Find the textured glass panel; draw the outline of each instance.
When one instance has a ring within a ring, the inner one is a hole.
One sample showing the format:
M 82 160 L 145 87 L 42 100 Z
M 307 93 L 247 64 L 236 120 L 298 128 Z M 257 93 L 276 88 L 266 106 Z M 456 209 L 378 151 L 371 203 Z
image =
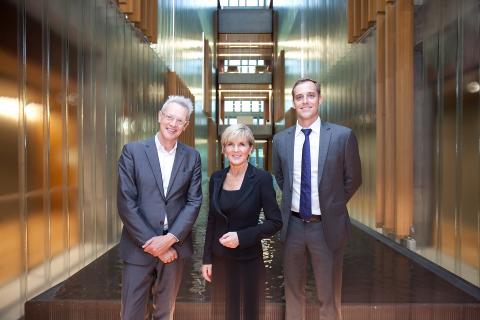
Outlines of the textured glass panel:
M 67 70 L 65 75 L 66 87 L 65 97 L 66 113 L 65 119 L 66 135 L 66 141 L 64 145 L 66 168 L 65 192 L 68 228 L 69 268 L 69 274 L 73 270 L 78 270 L 80 265 L 81 257 L 79 245 L 80 238 L 79 231 L 81 231 L 78 208 L 78 136 L 78 72 L 79 70 L 78 47 L 80 40 L 79 34 L 72 28 L 67 28 L 65 54 L 66 52 L 65 62 Z M 67 21 L 72 24 L 79 25 L 81 20 L 81 2 L 69 2 L 66 10 L 68 17 Z
M 416 36 L 419 40 L 416 50 L 416 81 L 421 84 L 416 87 L 416 121 L 420 139 L 416 143 L 416 188 L 421 192 L 416 198 L 415 224 L 417 228 L 417 242 L 418 252 L 478 286 L 479 280 L 478 226 L 479 208 L 477 199 L 479 192 L 479 162 L 478 153 L 479 125 L 478 108 L 479 102 L 478 93 L 470 92 L 468 88 L 470 83 L 478 83 L 478 58 L 479 54 L 478 37 L 479 10 L 474 1 L 444 2 L 439 6 L 437 2 L 429 1 L 418 10 Z
M 27 0 L 26 5 L 27 14 L 26 21 L 26 34 L 25 45 L 31 49 L 26 52 L 27 65 L 25 69 L 26 73 L 25 101 L 26 103 L 24 111 L 25 122 L 26 174 L 26 220 L 27 242 L 27 266 L 28 270 L 27 285 L 27 291 L 34 292 L 45 288 L 48 280 L 48 273 L 47 262 L 49 257 L 48 234 L 48 212 L 44 212 L 47 206 L 44 187 L 47 187 L 44 183 L 47 173 L 45 169 L 45 152 L 48 147 L 48 139 L 45 135 L 44 124 L 44 101 L 42 83 L 44 73 L 49 71 L 43 68 L 42 39 L 42 16 L 33 16 L 29 14 L 30 7 L 38 4 Z
M 139 135 L 137 134 L 138 122 L 138 88 L 137 88 L 139 81 L 138 61 L 139 51 L 139 43 L 138 39 L 132 37 L 132 45 L 130 66 L 131 70 L 130 84 L 131 88 L 129 106 L 129 115 L 131 122 L 130 127 L 131 125 L 132 135 L 129 140 L 135 140 L 139 138 Z
M 351 214 L 354 218 L 371 227 L 375 227 L 375 157 L 375 42 L 374 33 L 363 40 L 361 44 L 353 46 L 348 45 L 345 37 L 346 29 L 345 2 L 332 2 L 319 0 L 307 3 L 300 1 L 281 1 L 277 2 L 281 23 L 279 27 L 279 46 L 285 50 L 285 111 L 289 110 L 292 104 L 290 94 L 292 85 L 298 78 L 305 76 L 318 80 L 322 85 L 322 93 L 324 100 L 320 108 L 321 120 L 336 122 L 347 126 L 353 129 L 359 141 L 360 152 L 362 161 L 362 170 L 363 182 L 362 187 L 349 204 Z
M 478 218 L 480 213 L 478 201 L 479 187 L 479 159 L 478 151 L 479 129 L 478 63 L 479 13 L 478 1 L 472 0 L 457 1 L 425 1 L 415 6 L 415 174 L 415 206 L 414 221 L 418 252 L 472 282 L 478 284 L 479 276 Z M 279 14 L 278 52 L 285 49 L 285 112 L 291 107 L 290 89 L 295 80 L 302 76 L 307 76 L 321 81 L 324 100 L 320 110 L 322 119 L 344 124 L 352 128 L 358 137 L 362 162 L 363 185 L 349 205 L 351 214 L 354 218 L 371 227 L 375 228 L 375 55 L 374 31 L 359 44 L 349 45 L 346 40 L 346 1 L 325 1 L 277 0 L 275 4 Z
M 76 47 L 77 65 L 77 97 L 76 95 L 77 113 L 77 156 L 76 154 L 78 171 L 77 174 L 77 179 L 78 183 L 76 187 L 77 191 L 77 208 L 78 238 L 78 244 L 76 248 L 78 251 L 79 266 L 84 265 L 85 261 L 85 224 L 84 226 L 85 216 L 84 185 L 85 181 L 83 171 L 84 173 L 84 145 L 85 141 L 83 133 L 85 124 L 84 119 L 85 93 L 85 83 L 86 69 L 85 58 L 87 49 L 82 45 L 86 38 L 86 33 L 84 29 L 84 32 L 79 34 L 77 39 L 78 43 Z M 89 2 L 82 1 L 76 9 L 76 20 L 79 25 L 83 25 L 85 21 L 85 12 Z
M 2 156 L 0 166 L 0 210 L 1 214 L 0 231 L 2 238 L 0 245 L 0 253 L 2 257 L 0 264 L 0 318 L 9 317 L 13 318 L 19 314 L 22 308 L 19 303 L 22 299 L 22 290 L 19 277 L 24 269 L 22 261 L 23 252 L 22 247 L 22 226 L 20 218 L 19 196 L 19 151 L 18 147 L 19 123 L 19 101 L 18 82 L 21 78 L 17 68 L 18 61 L 17 50 L 17 38 L 18 32 L 17 5 L 2 1 L 0 7 L 2 14 L 0 21 L 1 29 L 10 31 L 0 33 L 0 81 L 0 143 L 2 147 Z
M 460 273 L 472 283 L 480 285 L 480 244 L 478 240 L 480 235 L 479 225 L 480 211 L 480 203 L 477 198 L 480 193 L 480 159 L 479 155 L 480 127 L 480 81 L 479 77 L 480 71 L 479 61 L 480 53 L 480 31 L 479 27 L 480 21 L 480 8 L 477 1 L 468 0 L 463 3 L 462 11 L 464 15 L 461 22 L 463 26 L 462 36 L 463 46 L 461 53 L 462 59 L 462 78 L 457 80 L 461 89 L 460 99 L 462 106 L 462 111 L 459 130 L 461 150 L 460 163 L 461 177 L 459 207 L 459 222 L 460 226 L 459 239 L 461 246 L 459 255 L 462 263 Z
M 416 88 L 415 120 L 419 139 L 414 141 L 417 146 L 415 150 L 415 179 L 418 192 L 414 193 L 418 202 L 414 216 L 414 221 L 416 229 L 416 236 L 419 248 L 427 248 L 421 253 L 434 259 L 437 255 L 435 251 L 439 244 L 437 240 L 439 235 L 438 230 L 440 207 L 439 198 L 440 182 L 439 177 L 440 163 L 438 138 L 439 132 L 438 123 L 441 119 L 441 114 L 437 109 L 442 100 L 438 94 L 438 88 L 440 69 L 439 43 L 440 35 L 429 33 L 427 37 L 422 34 L 423 29 L 415 29 L 416 36 L 422 39 L 421 66 L 417 60 L 415 66 L 416 73 L 421 72 L 422 85 Z M 425 29 L 440 29 L 441 20 L 433 18 L 440 12 L 440 7 L 428 2 L 422 9 L 422 14 L 418 18 L 428 22 Z
M 132 89 L 133 85 L 131 67 L 132 69 L 132 50 L 125 50 L 124 55 L 122 70 L 122 93 L 123 97 L 122 116 L 122 134 L 123 134 L 121 142 L 122 145 L 129 141 L 131 139 L 130 135 L 132 134 L 132 121 L 133 121 L 131 109 L 132 107 Z M 128 29 L 125 29 L 125 47 L 132 48 L 133 44 L 132 31 Z
M 440 126 L 438 140 L 440 147 L 439 161 L 440 165 L 438 178 L 440 182 L 439 203 L 440 207 L 438 236 L 439 244 L 439 248 L 445 255 L 442 264 L 450 270 L 454 269 L 455 246 L 456 242 L 455 235 L 455 224 L 457 205 L 457 178 L 458 173 L 457 166 L 457 155 L 456 150 L 457 146 L 456 133 L 457 118 L 455 86 L 455 75 L 457 59 L 455 51 L 449 48 L 458 46 L 456 24 L 448 24 L 444 27 L 444 31 L 440 37 L 440 63 L 443 63 L 443 78 L 440 79 L 441 85 L 440 99 L 444 102 L 438 105 L 438 111 L 440 120 L 438 124 Z
M 94 170 L 95 174 L 94 179 L 95 212 L 96 250 L 105 250 L 107 243 L 107 234 L 106 229 L 107 223 L 106 200 L 105 196 L 106 164 L 106 102 L 107 75 L 106 70 L 108 57 L 107 56 L 107 33 L 105 15 L 106 17 L 106 3 L 98 0 L 95 7 L 95 33 L 96 63 L 94 78 L 95 76 L 95 101 L 94 120 L 96 124 L 95 137 L 94 143 L 95 149 L 95 166 Z
M 51 30 L 49 30 L 50 43 L 49 48 L 49 55 L 50 65 L 49 76 L 51 80 L 48 84 L 49 106 L 49 140 L 50 144 L 49 149 L 49 172 L 50 206 L 51 210 L 50 223 L 50 259 L 55 258 L 55 263 L 52 267 L 54 273 L 61 272 L 65 265 L 64 254 L 67 249 L 67 240 L 68 234 L 66 209 L 67 201 L 64 191 L 64 183 L 66 176 L 66 153 L 65 155 L 66 135 L 66 80 L 68 76 L 66 67 L 67 49 L 67 40 L 65 37 L 64 20 L 54 20 L 58 11 L 63 12 L 67 9 L 66 2 L 60 3 L 53 0 L 49 5 L 48 17 L 51 22 Z
M 414 134 L 415 138 L 414 143 L 414 213 L 413 222 L 417 247 L 432 246 L 435 211 L 434 200 L 433 176 L 435 169 L 434 161 L 435 137 L 436 80 L 434 76 L 437 68 L 438 52 L 438 36 L 424 37 L 422 33 L 427 11 L 423 5 L 417 9 L 414 33 L 417 40 L 414 52 Z
M 83 159 L 82 163 L 83 167 L 83 190 L 80 191 L 83 193 L 83 223 L 84 255 L 87 262 L 95 253 L 96 234 L 95 230 L 96 226 L 95 222 L 96 208 L 94 200 L 95 194 L 95 183 L 94 179 L 96 175 L 95 168 L 95 146 L 96 130 L 97 124 L 94 117 L 95 107 L 95 95 L 96 85 L 95 81 L 96 59 L 97 53 L 94 45 L 95 41 L 95 8 L 94 1 L 88 1 L 83 8 L 82 13 L 82 17 L 84 29 L 83 40 L 86 45 L 83 51 L 84 74 L 83 77 L 83 104 L 82 113 L 83 125 L 82 129 L 83 133 L 83 143 L 82 147 L 83 153 Z
M 118 47 L 121 42 L 118 36 L 117 19 L 117 13 L 107 10 L 106 25 L 106 41 L 105 45 L 106 49 L 105 83 L 105 123 L 106 131 L 111 134 L 106 134 L 105 141 L 105 158 L 106 164 L 111 163 L 115 163 L 116 151 L 116 136 L 115 131 L 117 101 L 119 96 L 115 89 L 116 76 L 118 78 L 116 65 L 118 64 L 118 59 L 122 52 L 121 47 Z M 105 200 L 106 212 L 105 237 L 107 246 L 113 243 L 115 238 L 114 219 L 117 215 L 113 210 L 113 203 L 112 201 L 115 190 L 113 177 L 115 176 L 116 170 L 115 166 L 107 166 L 105 168 Z
M 126 142 L 152 135 L 156 129 L 156 108 L 164 99 L 164 77 L 168 63 L 171 70 L 176 68 L 196 96 L 196 121 L 204 123 L 196 126 L 199 149 L 206 157 L 206 117 L 203 113 L 202 81 L 203 29 L 208 39 L 213 39 L 212 14 L 216 7 L 216 1 L 163 1 L 159 3 L 159 43 L 154 52 L 109 1 L 99 0 L 17 0 L 1 2 L 3 30 L 9 30 L 0 35 L 0 137 L 4 154 L 1 167 L 0 205 L 2 213 L 0 232 L 5 238 L 0 247 L 3 259 L 0 268 L 0 318 L 18 318 L 22 314 L 24 301 L 46 286 L 51 286 L 104 252 L 110 246 L 117 242 L 121 225 L 115 208 L 116 164 L 121 147 Z M 173 8 L 178 9 L 177 21 L 174 27 Z M 26 62 L 18 61 L 24 55 Z M 174 42 L 173 29 L 177 30 Z

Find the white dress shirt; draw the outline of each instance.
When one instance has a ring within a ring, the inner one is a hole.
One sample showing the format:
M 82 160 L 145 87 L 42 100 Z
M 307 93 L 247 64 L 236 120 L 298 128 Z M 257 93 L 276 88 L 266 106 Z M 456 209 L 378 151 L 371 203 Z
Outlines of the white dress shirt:
M 167 151 L 160 142 L 158 138 L 158 133 L 155 136 L 155 142 L 157 150 L 161 171 L 162 176 L 163 184 L 164 195 L 166 196 L 174 161 L 177 147 L 177 142 L 171 151 Z M 164 226 L 164 230 L 168 230 L 168 222 L 167 215 L 165 215 Z
M 311 170 L 311 189 L 312 211 L 313 215 L 321 215 L 318 188 L 318 159 L 319 153 L 320 133 L 321 121 L 319 116 L 316 121 L 310 126 L 311 132 L 309 136 L 310 144 Z M 297 121 L 295 133 L 294 148 L 293 173 L 292 200 L 291 210 L 299 213 L 301 183 L 301 174 L 302 152 L 305 136 L 301 129 L 308 129 L 306 128 L 302 128 Z

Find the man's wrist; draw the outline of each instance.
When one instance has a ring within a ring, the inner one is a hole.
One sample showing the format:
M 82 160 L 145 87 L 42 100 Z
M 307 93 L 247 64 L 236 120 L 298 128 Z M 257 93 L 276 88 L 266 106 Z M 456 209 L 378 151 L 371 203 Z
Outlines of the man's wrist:
M 179 239 L 173 234 L 169 232 L 167 234 L 168 237 L 169 235 L 170 239 L 171 237 L 174 242 L 175 243 L 179 242 Z

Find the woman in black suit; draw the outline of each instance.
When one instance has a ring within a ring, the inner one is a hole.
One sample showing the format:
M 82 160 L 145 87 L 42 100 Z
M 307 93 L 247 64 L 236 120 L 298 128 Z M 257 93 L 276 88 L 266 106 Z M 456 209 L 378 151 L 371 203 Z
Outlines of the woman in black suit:
M 209 187 L 209 211 L 203 258 L 202 274 L 205 280 L 212 283 L 213 319 L 226 319 L 231 320 L 240 319 L 251 320 L 264 319 L 265 278 L 265 270 L 261 240 L 271 236 L 281 229 L 282 223 L 280 210 L 277 203 L 271 174 L 259 169 L 248 163 L 248 159 L 254 147 L 254 138 L 252 132 L 246 125 L 239 124 L 228 127 L 221 136 L 222 151 L 229 161 L 230 166 L 222 170 L 216 171 L 211 177 Z M 265 218 L 262 224 L 258 221 L 262 208 Z

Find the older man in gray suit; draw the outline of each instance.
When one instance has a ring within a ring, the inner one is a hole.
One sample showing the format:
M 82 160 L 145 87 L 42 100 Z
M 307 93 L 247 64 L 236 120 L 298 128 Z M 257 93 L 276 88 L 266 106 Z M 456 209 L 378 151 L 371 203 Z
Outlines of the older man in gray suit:
M 346 204 L 361 184 L 361 167 L 356 137 L 349 128 L 319 120 L 318 110 L 322 100 L 320 84 L 313 80 L 304 78 L 297 81 L 292 88 L 293 102 L 297 117 L 297 124 L 275 135 L 273 141 L 273 160 L 274 174 L 282 192 L 282 210 L 283 226 L 280 239 L 284 242 L 284 276 L 287 320 L 305 319 L 305 290 L 307 253 L 311 257 L 320 309 L 320 320 L 341 319 L 341 287 L 343 252 L 350 226 Z
M 153 301 L 152 319 L 173 319 L 176 296 L 179 290 L 185 258 L 190 257 L 193 252 L 191 233 L 192 227 L 198 215 L 202 199 L 201 184 L 201 166 L 199 152 L 177 141 L 181 133 L 186 129 L 193 106 L 189 99 L 179 96 L 171 96 L 158 112 L 159 132 L 148 140 L 129 143 L 124 146 L 118 165 L 118 187 L 117 204 L 119 214 L 124 225 L 119 248 L 120 256 L 123 260 L 121 312 L 121 317 L 126 320 L 145 319 L 147 311 L 147 304 L 151 296 Z

